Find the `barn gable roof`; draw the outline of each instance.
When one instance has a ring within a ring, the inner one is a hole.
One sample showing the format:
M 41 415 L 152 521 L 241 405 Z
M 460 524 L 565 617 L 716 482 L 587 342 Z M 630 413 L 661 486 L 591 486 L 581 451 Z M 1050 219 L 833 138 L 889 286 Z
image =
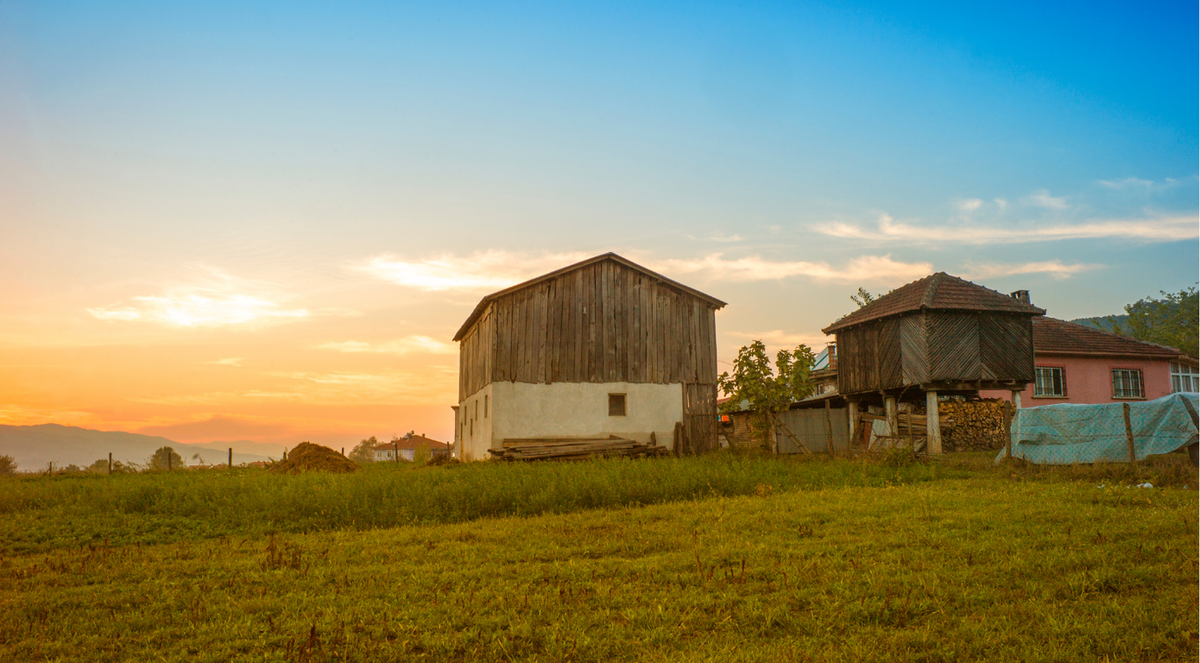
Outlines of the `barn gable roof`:
M 1180 357 L 1183 353 L 1174 348 L 1128 337 L 1074 323 L 1042 316 L 1033 318 L 1033 343 L 1035 352 L 1051 354 L 1101 355 L 1112 356 L 1136 356 L 1166 358 Z
M 908 284 L 880 297 L 871 303 L 840 319 L 822 331 L 827 334 L 883 318 L 924 309 L 933 310 L 955 310 L 1001 312 L 1024 314 L 1032 316 L 1045 314 L 1045 310 L 1012 297 L 945 273 L 939 272 Z
M 460 341 L 482 315 L 490 302 L 515 292 L 588 266 L 607 260 L 611 261 L 644 274 L 686 295 L 698 298 L 714 309 L 719 309 L 725 306 L 725 302 L 675 281 L 635 263 L 617 254 L 609 252 L 553 271 L 488 295 L 482 299 L 454 336 L 453 341 Z

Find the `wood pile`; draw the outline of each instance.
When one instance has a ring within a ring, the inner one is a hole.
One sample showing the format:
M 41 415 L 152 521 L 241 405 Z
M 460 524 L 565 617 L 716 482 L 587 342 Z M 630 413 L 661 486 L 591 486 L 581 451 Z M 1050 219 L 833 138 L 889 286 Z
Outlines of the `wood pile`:
M 1003 448 L 1005 443 L 1004 428 L 1004 399 L 987 399 L 978 401 L 945 401 L 940 404 L 939 411 L 944 451 L 994 450 Z
M 665 456 L 670 453 L 666 447 L 639 443 L 633 440 L 614 437 L 607 438 L 550 438 L 528 439 L 504 439 L 503 449 L 488 449 L 494 458 L 507 461 L 522 460 L 579 460 L 594 457 L 626 456 L 628 457 Z

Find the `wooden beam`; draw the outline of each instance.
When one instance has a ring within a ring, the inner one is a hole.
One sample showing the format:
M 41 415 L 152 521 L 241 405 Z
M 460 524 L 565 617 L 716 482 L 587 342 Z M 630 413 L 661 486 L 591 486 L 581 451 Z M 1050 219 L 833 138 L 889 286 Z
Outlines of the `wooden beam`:
M 928 452 L 939 456 L 942 452 L 942 443 L 939 418 L 938 413 L 938 392 L 931 390 L 926 392 L 926 404 L 927 412 L 926 416 L 927 428 Z

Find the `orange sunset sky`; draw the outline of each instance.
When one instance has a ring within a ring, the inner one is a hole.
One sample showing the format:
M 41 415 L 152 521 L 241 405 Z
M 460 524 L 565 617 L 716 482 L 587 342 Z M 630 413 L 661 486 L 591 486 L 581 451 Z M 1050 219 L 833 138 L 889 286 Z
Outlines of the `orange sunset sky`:
M 1195 7 L 1188 18 L 1047 12 L 1038 23 L 1073 26 L 1049 39 L 1028 22 L 914 10 L 901 16 L 882 4 L 846 12 L 821 6 L 773 7 L 586 6 L 274 7 L 216 3 L 196 7 L 0 4 L 0 425 L 59 424 L 160 435 L 182 442 L 230 442 L 239 451 L 275 454 L 305 439 L 337 447 L 413 431 L 450 440 L 458 370 L 454 333 L 483 295 L 586 257 L 612 251 L 730 303 L 717 317 L 719 360 L 728 363 L 751 338 L 775 347 L 825 344 L 820 329 L 855 308 L 849 297 L 860 286 L 878 294 L 939 270 L 1006 292 L 1025 288 L 1050 315 L 1066 319 L 1115 313 L 1140 298 L 1191 286 L 1199 272 Z

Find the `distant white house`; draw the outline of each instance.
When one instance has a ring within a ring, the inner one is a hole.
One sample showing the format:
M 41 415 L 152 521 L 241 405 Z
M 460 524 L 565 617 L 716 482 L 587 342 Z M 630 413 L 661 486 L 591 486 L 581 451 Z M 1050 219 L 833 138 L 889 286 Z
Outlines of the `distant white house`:
M 450 444 L 438 441 L 410 432 L 404 436 L 391 441 L 377 444 L 374 448 L 374 460 L 379 461 L 396 461 L 398 456 L 399 460 L 414 461 L 417 450 L 427 450 L 431 457 L 448 455 L 452 452 Z

